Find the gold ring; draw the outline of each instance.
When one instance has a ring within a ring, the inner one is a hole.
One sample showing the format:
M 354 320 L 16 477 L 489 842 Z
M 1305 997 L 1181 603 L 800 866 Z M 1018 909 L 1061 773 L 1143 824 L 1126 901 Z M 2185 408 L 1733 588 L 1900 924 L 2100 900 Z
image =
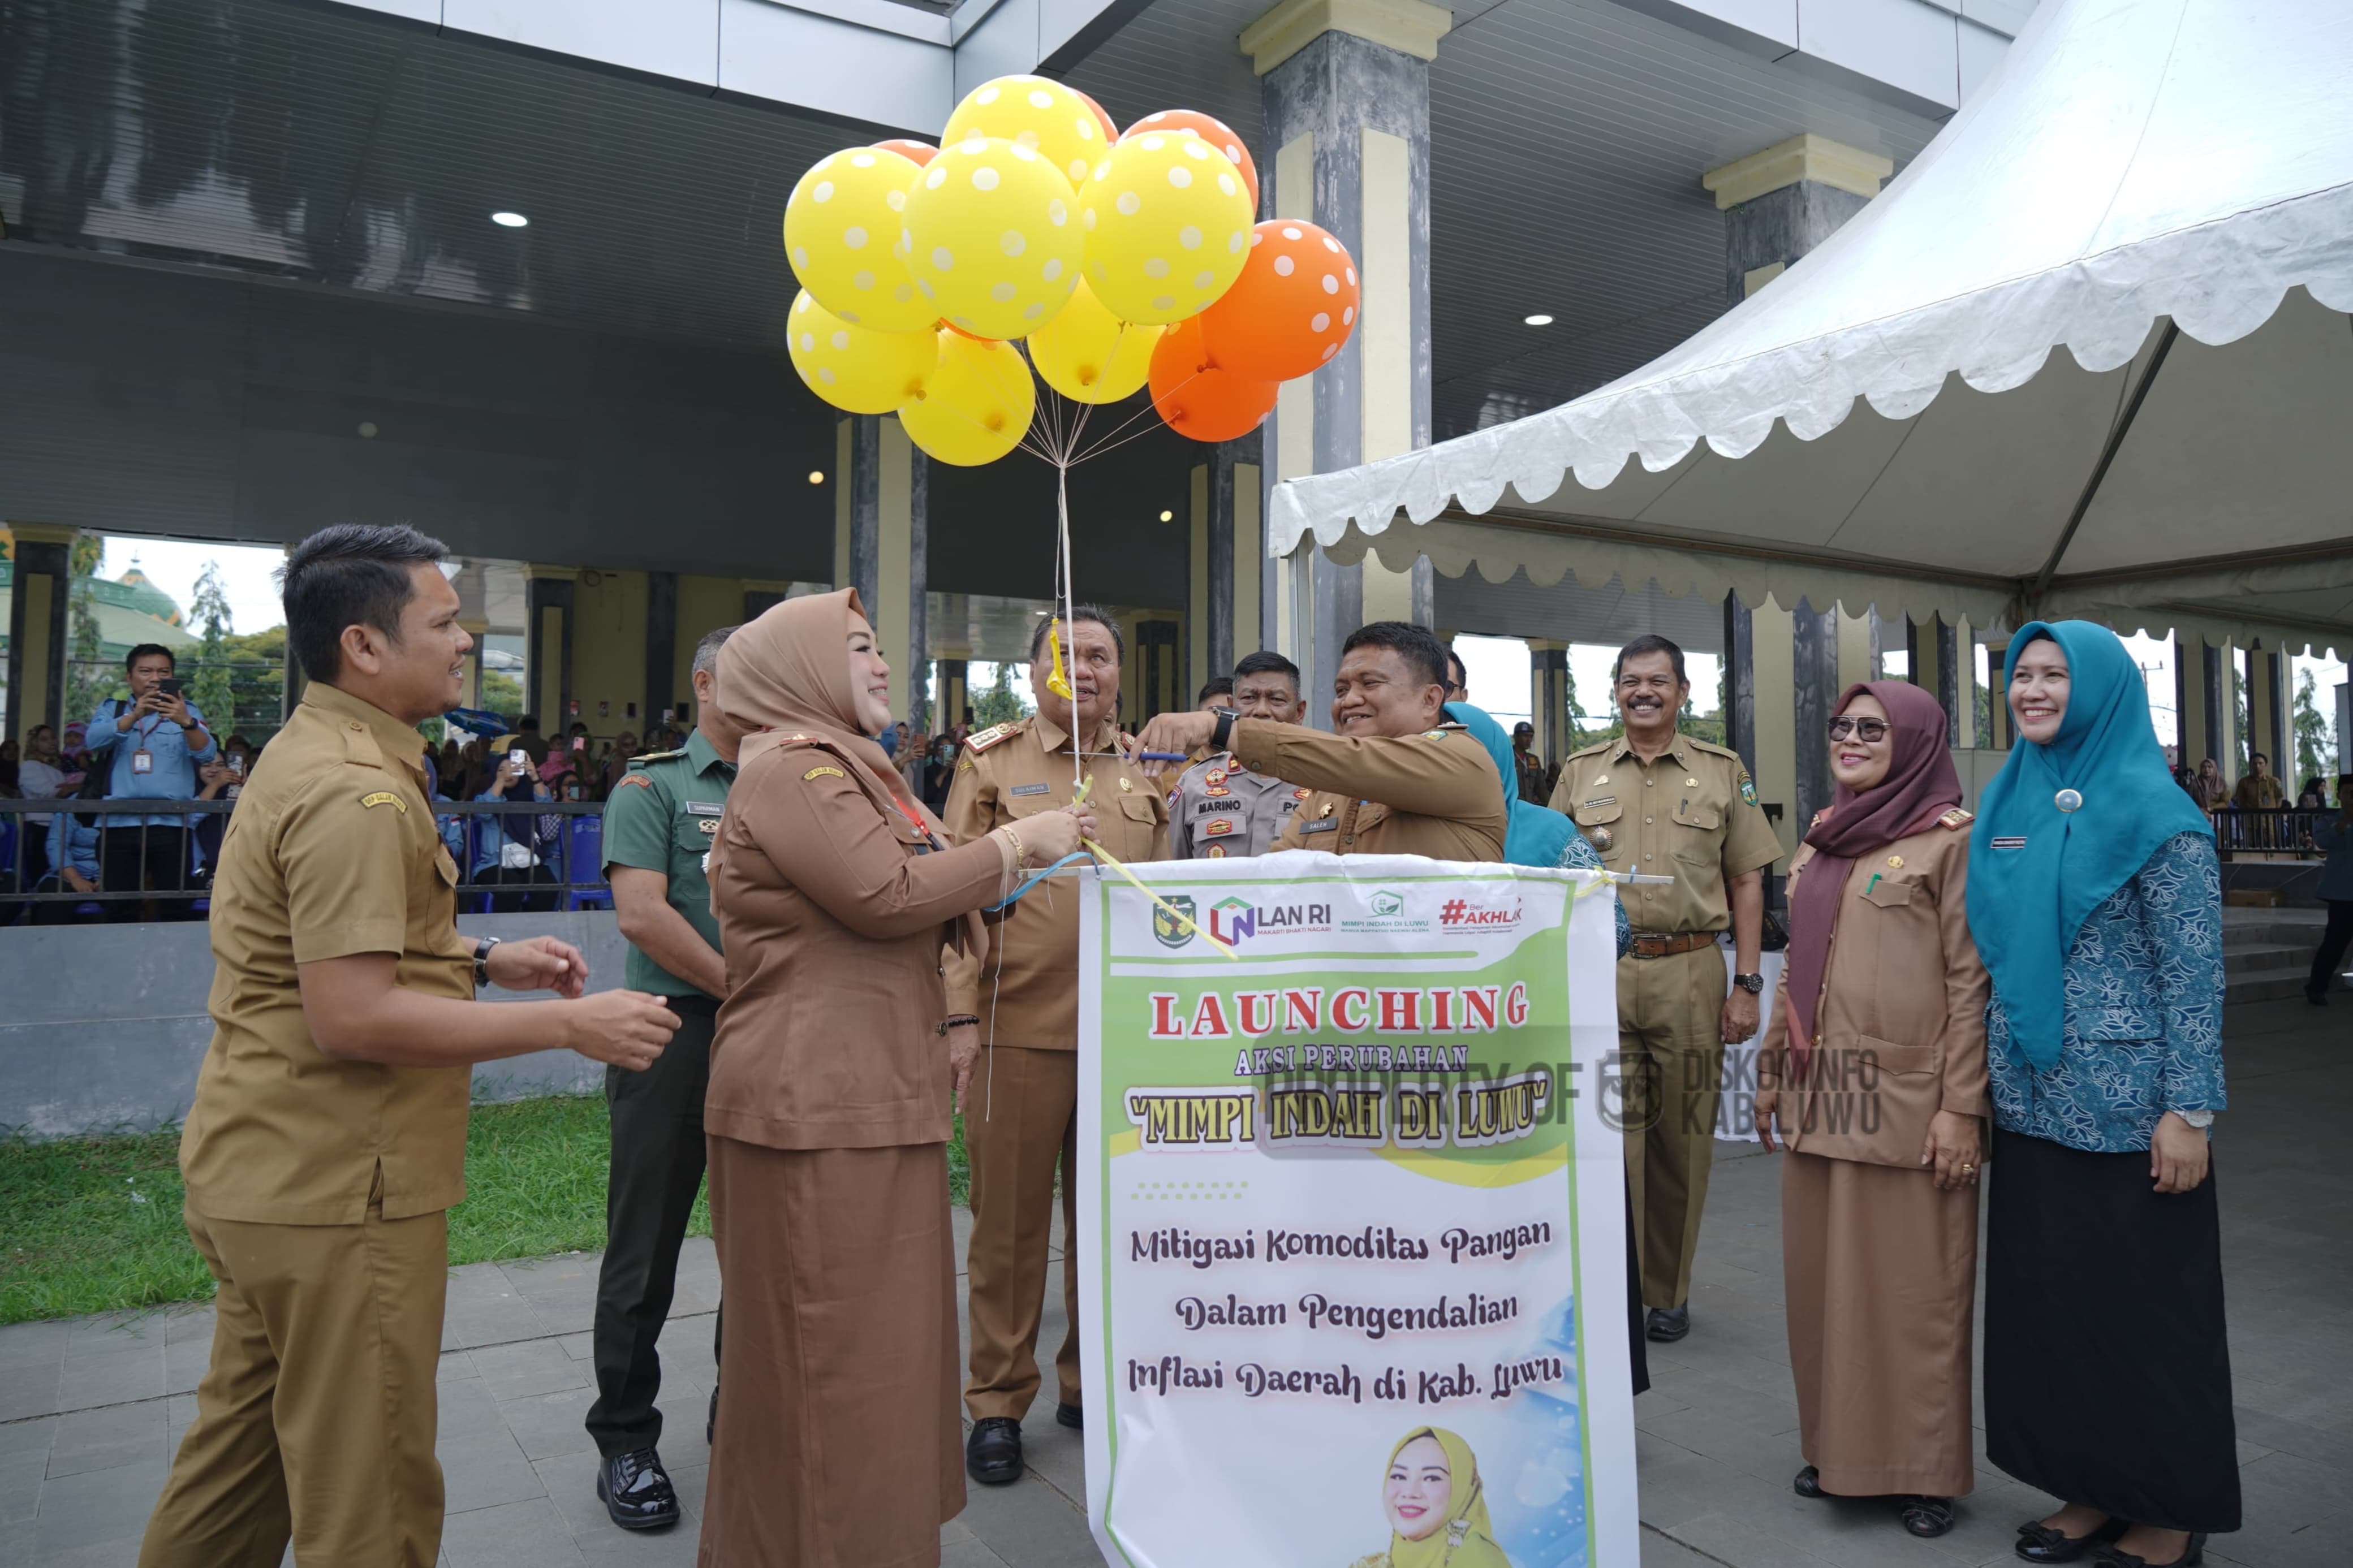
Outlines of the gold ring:
M 1963 1173 L 1970 1172 L 1975 1169 L 1974 1165 L 1964 1163 L 1959 1168 Z

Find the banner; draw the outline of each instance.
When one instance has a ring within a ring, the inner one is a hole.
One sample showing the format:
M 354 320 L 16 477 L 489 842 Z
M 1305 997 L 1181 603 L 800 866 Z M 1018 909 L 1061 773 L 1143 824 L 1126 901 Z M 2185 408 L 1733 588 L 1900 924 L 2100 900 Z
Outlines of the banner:
M 1078 1210 L 1090 1522 L 1107 1562 L 1129 1568 L 1579 1568 L 1639 1563 L 1615 1019 L 1613 889 L 1599 874 L 1298 852 L 1132 868 L 1156 896 L 1092 872 L 1082 880 Z

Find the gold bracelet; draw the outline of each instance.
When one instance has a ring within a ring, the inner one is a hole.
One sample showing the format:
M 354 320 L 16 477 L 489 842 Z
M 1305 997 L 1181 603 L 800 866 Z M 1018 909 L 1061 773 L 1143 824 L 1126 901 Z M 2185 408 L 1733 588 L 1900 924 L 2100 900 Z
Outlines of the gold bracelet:
M 1027 859 L 1027 851 L 1016 829 L 1009 823 L 1001 829 L 1012 846 L 1015 855 L 1017 870 L 1025 866 Z

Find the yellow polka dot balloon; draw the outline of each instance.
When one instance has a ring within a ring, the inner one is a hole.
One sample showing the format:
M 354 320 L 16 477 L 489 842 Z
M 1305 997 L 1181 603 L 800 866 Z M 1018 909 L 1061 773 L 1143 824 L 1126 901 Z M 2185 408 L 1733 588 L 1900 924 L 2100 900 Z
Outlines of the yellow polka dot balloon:
M 787 317 L 790 361 L 807 385 L 828 404 L 852 414 L 882 414 L 897 409 L 924 391 L 940 358 L 939 334 L 934 328 L 910 332 L 884 332 L 852 323 L 827 310 L 805 289 L 799 292 Z
M 976 336 L 1001 340 L 1021 337 L 1052 318 L 1067 302 L 1085 254 L 1074 191 L 1069 180 L 1034 150 L 1003 138 L 973 136 L 943 148 L 917 179 L 909 195 L 902 244 L 918 290 L 942 319 Z
M 919 397 L 899 409 L 902 424 L 913 443 L 934 460 L 968 468 L 992 462 L 1013 451 L 1026 433 L 1035 412 L 1036 392 L 1027 363 L 1009 342 L 977 340 L 944 330 L 937 334 L 939 362 Z
M 881 148 L 855 148 L 828 155 L 804 174 L 788 199 L 784 218 L 784 242 L 797 279 L 824 308 L 852 324 L 881 331 L 910 331 L 934 327 L 939 312 L 921 295 L 899 249 L 910 190 L 922 173 L 916 163 Z
M 1189 131 L 1128 135 L 1098 164 L 1079 196 L 1089 286 L 1113 314 L 1128 322 L 1165 325 L 1189 318 L 1216 301 L 1239 276 L 1247 259 L 1253 213 L 1243 182 L 1226 155 Z
M 1038 375 L 1061 395 L 1080 403 L 1101 405 L 1120 401 L 1140 389 L 1147 381 L 1154 347 L 1166 328 L 1125 323 L 1109 312 L 1082 279 L 1063 310 L 1026 340 Z
M 1000 78 L 983 84 L 965 98 L 949 118 L 941 141 L 944 147 L 976 135 L 1008 140 L 1030 148 L 1064 174 L 1074 187 L 1082 184 L 1110 145 L 1102 124 L 1089 100 L 1061 83 L 1036 76 L 1018 75 Z

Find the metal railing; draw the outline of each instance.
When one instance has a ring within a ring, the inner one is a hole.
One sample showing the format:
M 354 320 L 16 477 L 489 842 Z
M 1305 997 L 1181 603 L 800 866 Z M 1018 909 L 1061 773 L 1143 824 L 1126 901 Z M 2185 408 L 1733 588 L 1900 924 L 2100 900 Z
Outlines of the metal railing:
M 2315 832 L 2323 823 L 2332 823 L 2340 816 L 2337 808 L 2313 809 L 2297 808 L 2244 809 L 2225 806 L 2208 813 L 2216 835 L 2218 851 L 2225 859 L 2235 855 L 2254 855 L 2317 859 L 2325 857 Z
M 237 804 L 233 800 L 0 799 L 0 924 L 139 918 L 152 901 L 156 919 L 202 919 L 209 910 L 213 857 Z M 558 801 L 523 803 L 436 800 L 432 805 L 440 835 L 457 867 L 459 913 L 610 908 L 601 854 L 602 803 Z M 94 861 L 100 874 L 89 892 L 69 883 L 52 858 L 55 818 L 73 816 L 66 829 L 67 864 L 79 847 L 85 865 Z

